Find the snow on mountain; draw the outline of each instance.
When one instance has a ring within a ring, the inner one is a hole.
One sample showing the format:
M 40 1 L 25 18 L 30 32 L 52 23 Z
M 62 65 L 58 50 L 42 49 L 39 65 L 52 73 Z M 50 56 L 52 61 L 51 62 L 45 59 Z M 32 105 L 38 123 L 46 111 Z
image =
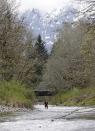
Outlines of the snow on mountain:
M 45 14 L 41 12 L 37 9 L 29 10 L 25 11 L 22 16 L 25 17 L 25 22 L 29 27 L 32 31 L 35 36 L 37 36 L 39 34 L 41 35 L 43 40 L 46 42 L 46 46 L 48 49 L 49 50 L 50 50 L 52 45 L 53 45 L 54 40 L 56 39 L 56 35 L 59 29 L 60 30 L 62 26 L 62 24 L 65 22 L 69 22 L 67 21 L 73 22 L 73 21 L 76 17 L 77 9 L 76 9 L 72 7 L 67 7 L 67 9 L 63 10 L 65 9 L 56 10 L 56 9 L 54 10 L 50 13 L 45 13 Z

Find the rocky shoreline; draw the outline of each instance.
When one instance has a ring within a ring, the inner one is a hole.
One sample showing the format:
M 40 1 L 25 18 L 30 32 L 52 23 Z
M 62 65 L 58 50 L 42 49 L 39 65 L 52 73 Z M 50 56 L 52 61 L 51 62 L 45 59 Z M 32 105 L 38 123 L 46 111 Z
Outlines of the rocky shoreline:
M 32 110 L 32 108 L 28 109 L 30 108 L 26 109 L 28 108 L 20 108 L 10 107 L 2 105 L 0 105 L 0 114 L 4 114 L 18 112 L 27 112 Z

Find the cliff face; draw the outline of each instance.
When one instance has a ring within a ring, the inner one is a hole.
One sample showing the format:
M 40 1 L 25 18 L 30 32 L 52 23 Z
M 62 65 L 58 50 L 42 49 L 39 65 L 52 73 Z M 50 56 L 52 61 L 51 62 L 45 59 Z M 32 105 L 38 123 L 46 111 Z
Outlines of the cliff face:
M 76 9 L 72 7 L 69 7 L 65 9 L 66 10 L 62 9 L 58 10 L 60 11 L 56 10 L 52 11 L 49 15 L 49 13 L 43 13 L 38 10 L 39 9 L 28 10 L 21 15 L 25 18 L 25 22 L 29 27 L 32 31 L 35 37 L 36 36 L 39 34 L 41 34 L 42 37 L 45 42 L 47 43 L 46 46 L 49 52 L 51 50 L 52 46 L 53 43 L 56 38 L 57 35 L 60 29 L 61 29 L 64 22 L 73 22 L 77 15 L 76 16 L 77 12 L 77 9 Z

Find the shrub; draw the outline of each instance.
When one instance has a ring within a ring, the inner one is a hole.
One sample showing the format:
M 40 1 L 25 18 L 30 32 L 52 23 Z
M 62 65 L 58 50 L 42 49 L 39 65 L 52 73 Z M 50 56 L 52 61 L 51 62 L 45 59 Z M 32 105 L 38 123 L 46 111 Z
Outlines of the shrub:
M 24 107 L 22 106 L 27 105 L 31 103 L 32 106 L 35 97 L 33 96 L 35 96 L 32 90 L 27 89 L 24 84 L 19 83 L 21 82 L 16 81 L 12 81 L 6 82 L 8 81 L 2 81 L 4 82 L 0 82 L 0 103 L 3 104 L 11 106 Z

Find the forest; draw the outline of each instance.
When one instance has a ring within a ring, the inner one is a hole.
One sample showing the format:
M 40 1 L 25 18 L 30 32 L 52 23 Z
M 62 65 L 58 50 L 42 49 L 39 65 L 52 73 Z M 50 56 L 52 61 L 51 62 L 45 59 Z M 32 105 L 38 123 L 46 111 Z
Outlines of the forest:
M 78 17 L 76 21 L 72 22 L 66 22 L 62 24 L 52 48 L 50 54 L 46 48 L 46 44 L 43 40 L 40 34 L 35 38 L 32 32 L 29 27 L 25 23 L 24 18 L 19 15 L 17 11 L 17 6 L 16 8 L 15 2 L 9 2 L 6 0 L 0 0 L 0 104 L 8 105 L 10 106 L 31 107 L 35 102 L 35 95 L 34 90 L 41 87 L 53 91 L 57 94 L 51 98 L 51 104 L 63 104 L 68 106 L 77 105 L 95 105 L 95 22 L 95 1 L 91 0 L 87 0 L 87 7 L 77 13 Z M 84 0 L 81 2 L 85 2 Z
M 47 51 L 45 48 L 45 43 L 46 42 L 42 41 L 40 34 L 38 37 L 34 39 L 32 33 L 29 29 L 25 24 L 24 20 L 25 19 L 20 17 L 16 9 L 15 2 L 9 2 L 6 0 L 0 0 L 0 103 L 5 105 L 14 106 L 23 106 L 27 107 L 27 106 L 31 107 L 31 102 L 33 105 L 35 97 L 33 90 L 34 87 L 38 85 L 42 78 L 42 71 L 47 60 L 48 56 Z

